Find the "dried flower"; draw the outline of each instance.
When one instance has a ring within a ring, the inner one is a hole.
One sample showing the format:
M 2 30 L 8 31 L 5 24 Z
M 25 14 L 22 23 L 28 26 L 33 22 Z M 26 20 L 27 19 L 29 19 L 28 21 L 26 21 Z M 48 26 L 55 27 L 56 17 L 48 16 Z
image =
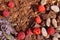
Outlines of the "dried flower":
M 38 15 L 35 19 L 35 22 L 39 24 L 39 22 L 40 24 L 42 20 L 41 19 Z
M 10 14 L 8 10 L 4 10 L 3 12 L 3 16 L 6 17 L 8 17 Z
M 14 3 L 15 2 L 10 1 L 8 4 L 9 7 L 12 8 L 15 6 Z
M 41 29 L 39 27 L 35 27 L 33 30 L 33 33 L 37 35 L 41 34 Z
M 27 35 L 32 35 L 33 34 L 31 29 L 28 29 L 27 31 Z
M 41 12 L 45 12 L 46 9 L 45 8 L 43 5 L 39 5 L 38 7 L 38 11 Z
M 47 31 L 49 35 L 53 35 L 55 33 L 55 29 L 53 27 L 49 27 L 47 30 Z
M 17 40 L 21 40 L 25 38 L 25 33 L 23 32 L 19 32 L 17 38 L 19 39 Z

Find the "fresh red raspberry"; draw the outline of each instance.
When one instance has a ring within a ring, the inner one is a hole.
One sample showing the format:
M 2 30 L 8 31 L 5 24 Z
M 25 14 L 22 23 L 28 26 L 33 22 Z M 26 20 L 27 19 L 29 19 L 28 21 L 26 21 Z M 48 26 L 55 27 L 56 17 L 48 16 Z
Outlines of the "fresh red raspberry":
M 3 12 L 3 16 L 6 17 L 8 17 L 10 14 L 8 10 L 4 10 Z
M 14 3 L 15 2 L 10 1 L 8 4 L 9 7 L 12 8 L 15 6 Z
M 35 19 L 35 22 L 39 24 L 39 22 L 40 24 L 42 20 L 41 19 L 38 15 Z
M 33 33 L 37 35 L 41 34 L 41 29 L 39 27 L 35 27 L 33 30 Z
M 49 27 L 47 30 L 47 31 L 49 35 L 53 35 L 55 33 L 55 29 L 53 27 Z
M 25 37 L 25 33 L 23 32 L 19 32 L 18 35 L 18 40 L 23 40 Z
M 32 35 L 33 34 L 31 30 L 32 29 L 28 29 L 27 31 L 27 35 Z
M 44 6 L 43 5 L 39 5 L 38 8 L 39 13 L 40 12 L 44 12 L 46 10 Z

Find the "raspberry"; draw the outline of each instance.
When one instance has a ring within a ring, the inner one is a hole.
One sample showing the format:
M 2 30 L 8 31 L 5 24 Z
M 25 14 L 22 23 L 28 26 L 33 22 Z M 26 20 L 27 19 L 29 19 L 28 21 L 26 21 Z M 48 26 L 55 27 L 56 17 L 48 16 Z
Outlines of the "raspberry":
M 33 30 L 33 33 L 37 35 L 41 34 L 41 29 L 39 27 L 35 27 Z
M 18 35 L 18 40 L 23 40 L 25 37 L 25 33 L 23 32 L 19 32 Z
M 33 34 L 31 30 L 32 29 L 28 29 L 27 31 L 27 35 L 32 35 Z
M 39 13 L 40 12 L 44 12 L 45 11 L 45 7 L 43 5 L 39 5 L 38 8 Z
M 9 7 L 12 8 L 14 7 L 14 2 L 10 1 L 8 4 Z
M 11 14 L 7 11 L 9 10 L 4 10 L 3 12 L 3 16 L 6 17 L 7 17 Z
M 40 24 L 42 20 L 41 19 L 38 15 L 35 19 L 35 22 L 39 24 L 39 22 Z
M 55 33 L 55 29 L 53 27 L 49 27 L 47 30 L 47 31 L 49 35 L 53 35 Z

